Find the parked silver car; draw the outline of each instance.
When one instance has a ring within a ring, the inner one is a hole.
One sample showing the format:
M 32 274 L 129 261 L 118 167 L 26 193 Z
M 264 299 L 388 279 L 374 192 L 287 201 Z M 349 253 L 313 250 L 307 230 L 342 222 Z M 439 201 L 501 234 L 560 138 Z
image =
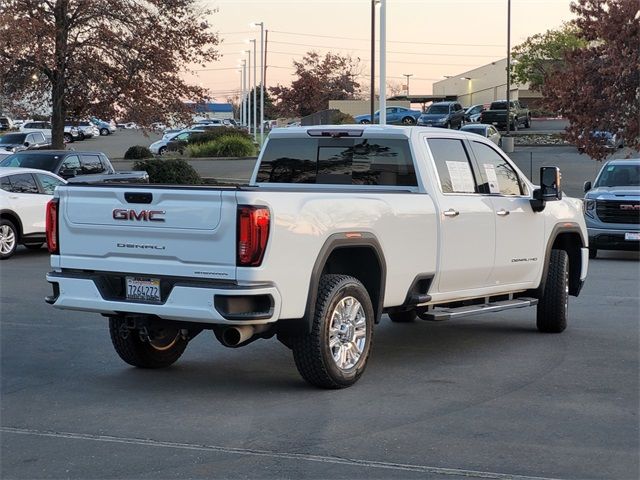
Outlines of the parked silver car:
M 460 130 L 477 134 L 485 137 L 500 147 L 501 141 L 501 136 L 497 129 L 493 125 L 474 123 L 476 124 L 469 124 L 462 126 Z

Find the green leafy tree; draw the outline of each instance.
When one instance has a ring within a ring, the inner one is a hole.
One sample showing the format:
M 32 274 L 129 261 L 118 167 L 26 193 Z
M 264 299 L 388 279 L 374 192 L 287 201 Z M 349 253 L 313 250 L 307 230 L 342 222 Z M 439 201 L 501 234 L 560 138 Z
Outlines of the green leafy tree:
M 55 147 L 62 148 L 64 122 L 67 115 L 78 117 L 93 115 L 104 118 L 124 117 L 144 126 L 154 121 L 167 121 L 175 115 L 186 119 L 191 113 L 183 100 L 203 101 L 206 96 L 206 89 L 185 83 L 183 73 L 192 65 L 215 61 L 218 57 L 218 36 L 203 19 L 213 12 L 194 0 L 0 0 L 0 92 L 21 99 L 50 99 L 52 107 L 52 140 Z
M 345 100 L 357 98 L 360 91 L 360 85 L 356 80 L 358 72 L 359 59 L 328 52 L 323 58 L 316 52 L 308 52 L 301 61 L 294 61 L 295 73 L 296 78 L 289 87 L 279 85 L 269 88 L 269 93 L 274 96 L 276 109 L 279 116 L 301 117 L 309 115 L 318 111 L 327 109 L 329 100 Z
M 555 30 L 548 30 L 544 33 L 536 34 L 528 38 L 521 44 L 512 49 L 512 77 L 514 82 L 522 84 L 529 83 L 531 90 L 540 91 L 551 74 L 562 71 L 565 66 L 565 56 L 568 52 L 586 47 L 586 41 L 580 37 L 580 31 L 574 23 L 565 23 L 562 28 Z

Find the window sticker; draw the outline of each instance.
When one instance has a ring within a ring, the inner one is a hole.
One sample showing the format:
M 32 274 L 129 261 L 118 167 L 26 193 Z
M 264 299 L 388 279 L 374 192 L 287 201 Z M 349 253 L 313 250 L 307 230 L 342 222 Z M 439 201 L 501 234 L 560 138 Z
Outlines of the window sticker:
M 488 164 L 484 163 L 483 166 L 487 179 L 490 193 L 500 193 L 500 190 L 498 180 L 495 169 L 495 166 L 492 164 Z
M 468 162 L 446 161 L 447 167 L 451 181 L 452 190 L 457 193 L 475 193 L 475 185 L 472 173 Z

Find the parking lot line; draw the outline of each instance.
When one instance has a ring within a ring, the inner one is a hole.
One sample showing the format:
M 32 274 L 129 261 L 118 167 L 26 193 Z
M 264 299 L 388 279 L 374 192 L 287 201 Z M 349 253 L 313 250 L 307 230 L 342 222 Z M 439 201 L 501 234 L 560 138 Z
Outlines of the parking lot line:
M 392 470 L 417 472 L 437 475 L 502 480 L 559 480 L 547 477 L 528 476 L 452 468 L 447 468 L 419 465 L 346 458 L 335 456 L 326 456 L 300 453 L 238 448 L 210 445 L 162 441 L 138 438 L 88 434 L 69 432 L 61 432 L 2 426 L 0 432 L 13 434 L 76 440 L 86 440 L 91 441 L 177 449 L 186 450 L 222 453 L 235 455 L 256 456 L 335 464 Z

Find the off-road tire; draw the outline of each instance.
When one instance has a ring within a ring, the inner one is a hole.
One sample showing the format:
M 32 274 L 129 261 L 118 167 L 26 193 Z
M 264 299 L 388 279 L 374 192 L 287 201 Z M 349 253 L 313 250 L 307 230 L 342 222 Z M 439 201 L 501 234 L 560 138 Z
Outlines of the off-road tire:
M 5 251 L 0 251 L 0 260 L 4 260 L 10 258 L 15 252 L 18 244 L 19 238 L 19 233 L 14 223 L 7 219 L 0 219 L 0 223 L 1 235 L 5 236 L 3 232 L 6 232 L 6 238 L 2 238 L 6 241 L 6 249 L 2 249 Z
M 176 337 L 175 342 L 169 347 L 162 350 L 158 350 L 149 343 L 141 340 L 138 330 L 130 330 L 125 339 L 121 334 L 120 328 L 124 320 L 119 318 L 110 318 L 109 323 L 110 334 L 113 345 L 116 351 L 122 360 L 130 365 L 141 368 L 155 369 L 168 367 L 177 361 L 183 353 L 189 341 L 184 339 L 180 336 Z
M 302 377 L 310 384 L 321 388 L 332 389 L 339 389 L 353 385 L 364 372 L 371 349 L 373 338 L 374 314 L 373 307 L 368 292 L 359 280 L 351 276 L 334 274 L 328 274 L 321 277 L 319 284 L 313 320 L 310 333 L 301 334 L 291 337 L 290 341 L 296 366 Z M 342 299 L 349 296 L 355 298 L 361 305 L 365 314 L 366 328 L 365 345 L 359 359 L 352 368 L 345 370 L 340 369 L 333 359 L 329 345 L 329 329 L 333 312 Z
M 561 333 L 567 328 L 568 303 L 568 291 L 569 265 L 567 251 L 561 250 L 553 249 L 550 256 L 548 270 L 544 290 L 537 307 L 537 327 L 540 332 L 547 333 Z
M 389 313 L 388 315 L 391 321 L 395 323 L 409 323 L 414 322 L 417 316 L 416 311 L 412 309 L 413 310 L 409 310 Z

